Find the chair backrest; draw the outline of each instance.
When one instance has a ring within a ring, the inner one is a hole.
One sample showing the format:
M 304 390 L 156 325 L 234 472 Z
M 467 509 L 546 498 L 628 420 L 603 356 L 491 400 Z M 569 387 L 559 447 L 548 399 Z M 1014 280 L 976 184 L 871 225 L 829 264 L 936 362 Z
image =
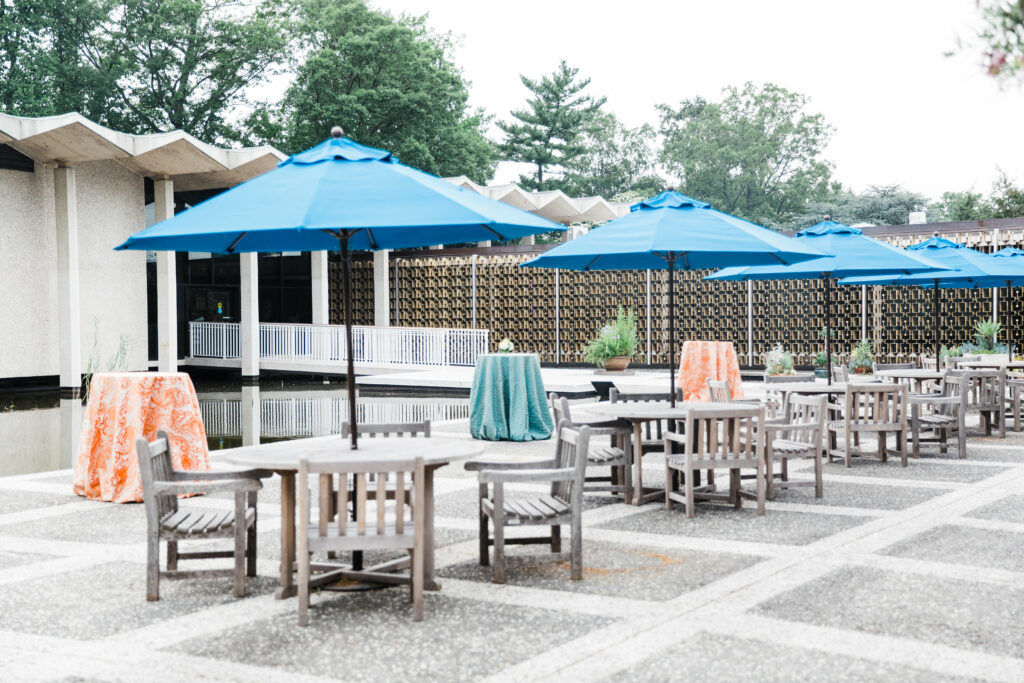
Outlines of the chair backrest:
M 965 355 L 963 356 L 947 356 L 945 359 L 945 367 L 948 369 L 956 369 L 960 363 L 967 362 L 978 361 L 982 360 L 980 355 Z
M 360 422 L 357 426 L 357 435 L 376 438 L 405 437 L 430 437 L 430 419 L 421 422 L 405 423 L 373 423 L 365 424 Z M 346 421 L 342 426 L 342 437 L 350 436 L 350 424 Z
M 350 522 L 349 515 L 343 512 L 332 521 L 322 514 L 315 530 L 320 538 L 331 537 L 331 543 L 336 547 L 343 547 L 349 538 L 353 547 L 358 546 L 371 536 L 413 539 L 418 515 L 422 515 L 425 483 L 423 456 L 407 458 L 360 457 L 357 451 L 353 454 L 328 461 L 300 459 L 297 479 L 301 530 L 310 529 L 310 474 L 339 475 L 342 480 L 335 493 L 338 511 L 347 511 L 351 493 L 355 520 Z M 388 490 L 387 482 L 392 476 L 395 482 L 393 489 L 395 505 L 387 506 Z M 412 506 L 406 505 L 406 479 L 412 477 Z M 375 516 L 368 515 L 368 502 L 375 501 Z M 405 513 L 411 506 L 413 515 L 411 524 L 406 522 Z
M 996 369 L 964 370 L 956 374 L 967 379 L 971 387 L 977 391 L 977 407 L 982 410 L 991 409 L 1002 410 L 1004 398 L 1006 393 L 1006 377 L 1003 371 Z
M 850 384 L 846 387 L 844 420 L 847 425 L 858 424 L 889 425 L 897 426 L 904 423 L 907 413 L 908 389 L 906 385 L 895 383 L 878 383 L 876 384 Z
M 803 430 L 785 431 L 780 434 L 781 438 L 807 444 L 821 443 L 825 427 L 828 399 L 827 395 L 808 395 L 792 394 L 787 402 L 783 422 L 787 424 L 817 424 L 817 430 Z
M 714 380 L 710 379 L 706 379 L 709 392 L 709 400 L 712 402 L 729 402 L 732 400 L 731 389 L 728 380 Z
M 971 383 L 970 378 L 956 371 L 951 371 L 942 378 L 940 396 L 944 398 L 959 397 L 961 401 L 956 405 L 941 404 L 932 406 L 932 414 L 952 416 L 959 414 L 966 415 L 968 407 L 968 399 Z
M 763 457 L 766 410 L 764 406 L 736 402 L 726 407 L 720 405 L 694 406 L 688 410 L 686 420 L 686 452 L 693 460 L 750 460 Z
M 614 388 L 609 391 L 609 403 L 635 403 L 668 402 L 671 398 L 671 393 L 646 392 L 640 392 L 624 393 Z M 642 423 L 642 438 L 646 444 L 662 443 L 664 431 L 672 431 L 668 420 L 651 420 Z M 682 401 L 682 389 L 677 386 L 677 400 Z
M 554 419 L 556 425 L 564 420 L 572 424 L 572 421 L 568 399 L 565 397 L 560 397 L 553 392 L 548 395 L 550 405 Z
M 845 383 L 849 382 L 849 370 L 847 366 L 842 364 L 833 366 L 832 372 L 833 381 L 841 383 Z
M 144 501 L 148 523 L 152 525 L 156 524 L 167 515 L 178 510 L 177 496 L 173 495 L 157 495 L 153 493 L 154 482 L 171 481 L 175 477 L 168 436 L 163 430 L 157 432 L 157 439 L 151 443 L 142 438 L 136 439 L 136 448 L 140 477 L 142 482 Z
M 589 450 L 590 427 L 584 426 L 574 426 L 562 419 L 558 424 L 556 430 L 556 449 L 554 463 L 556 469 L 571 468 L 575 470 L 575 478 L 570 481 L 557 481 L 552 483 L 551 495 L 569 504 L 573 496 L 581 496 L 586 472 L 587 457 Z
M 913 369 L 917 366 L 913 363 L 883 363 L 873 362 L 872 367 L 873 373 L 876 374 L 880 371 L 888 370 L 907 369 Z

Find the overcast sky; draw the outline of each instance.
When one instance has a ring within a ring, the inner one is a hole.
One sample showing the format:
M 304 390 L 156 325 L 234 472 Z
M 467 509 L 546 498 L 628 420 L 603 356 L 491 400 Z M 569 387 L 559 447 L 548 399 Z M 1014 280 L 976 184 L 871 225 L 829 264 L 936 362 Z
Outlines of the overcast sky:
M 977 24 L 976 0 L 734 0 L 621 1 L 521 0 L 499 3 L 476 0 L 370 0 L 371 5 L 398 14 L 429 15 L 428 24 L 462 39 L 454 58 L 471 82 L 471 103 L 503 119 L 528 96 L 518 77 L 520 73 L 535 77 L 553 70 L 562 58 L 592 79 L 591 93 L 608 97 L 607 107 L 630 125 L 657 122 L 655 105 L 699 96 L 716 99 L 725 85 L 772 82 L 811 97 L 809 111 L 822 113 L 837 130 L 825 156 L 835 164 L 835 177 L 858 192 L 873 184 L 899 184 L 934 198 L 946 190 L 971 188 L 988 193 L 999 165 L 1019 183 L 1024 182 L 1024 87 L 1002 89 L 982 71 L 977 52 L 943 56 L 956 47 L 957 37 L 970 38 Z M 501 167 L 495 181 L 514 180 L 515 171 Z

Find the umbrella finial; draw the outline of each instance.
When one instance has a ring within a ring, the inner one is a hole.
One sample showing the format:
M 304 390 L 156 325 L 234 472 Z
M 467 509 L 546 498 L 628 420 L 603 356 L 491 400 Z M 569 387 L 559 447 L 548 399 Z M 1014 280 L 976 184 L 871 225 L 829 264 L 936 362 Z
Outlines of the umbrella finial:
M 334 126 L 331 130 L 331 137 L 336 139 L 341 138 L 344 134 L 343 128 L 340 126 Z
M 830 221 L 831 219 L 831 215 L 829 214 L 825 214 L 823 217 L 823 221 Z

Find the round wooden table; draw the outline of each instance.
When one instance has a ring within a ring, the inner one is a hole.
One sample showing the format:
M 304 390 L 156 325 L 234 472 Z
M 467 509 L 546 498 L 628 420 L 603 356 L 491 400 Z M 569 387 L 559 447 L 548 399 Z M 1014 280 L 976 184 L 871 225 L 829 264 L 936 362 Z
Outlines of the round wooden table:
M 343 460 L 353 454 L 346 439 L 336 435 L 292 440 L 219 451 L 219 456 L 232 465 L 248 468 L 273 471 L 281 475 L 281 553 L 280 586 L 275 595 L 279 599 L 297 594 L 292 570 L 296 559 L 295 533 L 295 477 L 300 459 L 305 458 L 313 462 L 331 462 Z M 434 536 L 433 475 L 437 469 L 452 462 L 470 458 L 482 453 L 482 447 L 471 439 L 421 438 L 365 438 L 360 440 L 357 453 L 361 459 L 371 457 L 384 462 L 418 456 L 423 457 L 425 466 L 424 545 L 426 552 L 424 557 L 425 589 L 437 591 L 440 587 L 434 576 Z M 409 560 L 401 559 L 366 569 L 367 573 L 380 573 L 402 569 Z
M 897 380 L 910 380 L 916 383 L 916 393 L 923 394 L 923 384 L 928 381 L 933 381 L 940 380 L 945 376 L 945 372 L 936 370 L 916 368 L 906 368 L 902 369 L 879 370 L 876 375 Z

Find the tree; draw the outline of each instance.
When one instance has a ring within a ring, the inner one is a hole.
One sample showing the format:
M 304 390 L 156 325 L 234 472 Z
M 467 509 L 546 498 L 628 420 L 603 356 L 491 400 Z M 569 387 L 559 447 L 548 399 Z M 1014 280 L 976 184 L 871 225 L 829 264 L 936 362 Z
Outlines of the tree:
M 498 127 L 508 136 L 500 148 L 506 160 L 528 163 L 536 167 L 535 176 L 520 176 L 519 182 L 524 188 L 539 190 L 560 189 L 564 184 L 564 180 L 553 180 L 549 175 L 560 172 L 574 163 L 588 150 L 581 140 L 588 125 L 606 101 L 605 97 L 595 98 L 582 94 L 590 83 L 590 78 L 578 78 L 578 69 L 569 67 L 563 59 L 555 71 L 536 80 L 521 75 L 520 80 L 533 96 L 526 101 L 529 108 L 511 111 L 514 121 L 497 123 Z
M 0 103 L 7 112 L 38 116 L 77 111 L 100 123 L 126 132 L 149 133 L 182 129 L 208 142 L 221 142 L 237 138 L 237 131 L 226 117 L 247 104 L 246 90 L 260 82 L 283 53 L 287 38 L 284 20 L 274 0 L 123 0 L 0 0 L 0 80 Z
M 979 0 L 983 18 L 983 24 L 979 36 L 983 45 L 985 66 L 988 73 L 1000 80 L 1009 80 L 1024 73 L 1024 0 L 1001 0 L 982 4 Z
M 466 175 L 480 183 L 492 177 L 497 153 L 482 132 L 488 121 L 482 112 L 468 109 L 468 84 L 450 58 L 452 42 L 449 36 L 430 33 L 423 17 L 399 17 L 370 9 L 360 0 L 297 0 L 292 8 L 297 17 L 296 44 L 306 48 L 297 61 L 295 80 L 287 90 L 280 113 L 258 116 L 279 122 L 280 140 L 273 140 L 289 151 L 297 151 L 324 141 L 333 125 L 341 125 L 348 136 L 364 144 L 387 149 L 408 164 L 439 176 Z
M 830 215 L 831 219 L 845 224 L 870 223 L 874 225 L 895 225 L 907 223 L 911 212 L 924 210 L 927 200 L 924 195 L 907 190 L 898 185 L 870 186 L 866 192 L 859 194 L 833 186 L 827 196 L 814 199 L 808 203 L 805 211 L 794 217 L 790 225 L 794 229 L 803 229 L 821 221 L 825 215 Z
M 999 176 L 994 184 L 991 199 L 993 218 L 1009 218 L 1024 217 L 1024 190 L 1014 184 L 1004 172 L 1000 170 Z
M 991 202 L 980 193 L 967 190 L 965 191 L 948 191 L 943 193 L 938 201 L 930 205 L 927 209 L 929 222 L 943 222 L 981 220 L 992 217 L 993 209 Z
M 565 166 L 564 191 L 573 196 L 587 196 L 598 195 L 610 199 L 618 197 L 648 197 L 663 190 L 666 182 L 657 175 L 655 166 L 656 156 L 653 143 L 654 137 L 653 129 L 647 125 L 632 129 L 623 125 L 614 114 L 598 112 L 587 123 L 579 141 L 584 151 Z
M 741 88 L 727 87 L 721 102 L 711 102 L 699 97 L 682 101 L 678 108 L 660 104 L 661 127 L 664 143 L 661 158 L 667 169 L 681 177 L 683 191 L 720 209 L 771 227 L 785 227 L 796 214 L 805 210 L 808 201 L 827 191 L 832 166 L 820 157 L 833 131 L 821 114 L 810 114 L 804 111 L 809 98 L 771 83 L 760 88 L 749 82 Z

